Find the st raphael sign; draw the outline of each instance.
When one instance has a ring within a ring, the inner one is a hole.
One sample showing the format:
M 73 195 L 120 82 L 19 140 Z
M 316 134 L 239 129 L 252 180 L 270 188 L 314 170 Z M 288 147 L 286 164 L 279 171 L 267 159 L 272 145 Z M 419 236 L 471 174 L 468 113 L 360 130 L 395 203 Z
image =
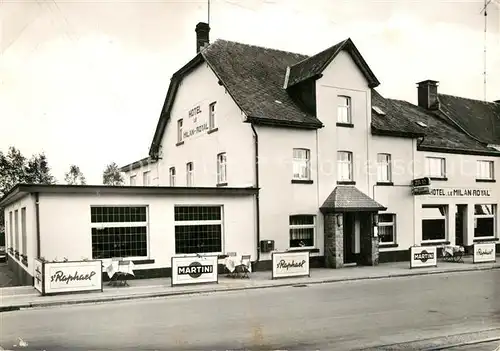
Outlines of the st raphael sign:
M 309 260 L 310 254 L 308 251 L 302 252 L 286 251 L 288 252 L 272 252 L 272 279 L 291 277 L 310 276 L 310 269 Z
M 473 245 L 473 263 L 479 263 L 496 262 L 496 245 L 493 241 L 492 243 L 477 243 Z

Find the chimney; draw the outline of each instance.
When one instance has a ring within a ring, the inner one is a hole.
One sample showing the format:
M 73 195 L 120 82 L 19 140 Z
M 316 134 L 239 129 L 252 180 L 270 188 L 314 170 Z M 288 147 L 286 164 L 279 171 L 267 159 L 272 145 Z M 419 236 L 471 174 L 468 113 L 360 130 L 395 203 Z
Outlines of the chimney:
M 430 80 L 427 80 L 417 83 L 418 87 L 418 106 L 430 110 L 435 110 L 439 109 L 438 90 L 437 88 L 439 83 L 438 81 Z
M 493 102 L 500 105 L 500 100 L 496 100 Z
M 202 48 L 209 44 L 209 34 L 210 28 L 208 24 L 203 22 L 199 22 L 196 26 L 196 52 L 198 53 L 200 52 Z

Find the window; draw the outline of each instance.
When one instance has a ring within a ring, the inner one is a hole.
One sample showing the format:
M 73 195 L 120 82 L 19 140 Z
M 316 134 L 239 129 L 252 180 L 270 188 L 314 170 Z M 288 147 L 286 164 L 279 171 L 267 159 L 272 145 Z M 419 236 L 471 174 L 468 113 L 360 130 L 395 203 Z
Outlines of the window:
M 227 162 L 226 153 L 221 153 L 217 155 L 217 184 L 222 184 L 227 183 Z
M 169 172 L 169 182 L 170 186 L 175 186 L 175 182 L 176 174 L 175 167 L 170 167 Z
M 175 224 L 175 254 L 208 253 L 222 253 L 222 206 L 176 206 L 174 210 Z
M 289 217 L 290 243 L 290 248 L 310 247 L 314 247 L 315 229 L 315 216 L 311 215 L 293 215 Z
M 351 112 L 351 98 L 346 96 L 338 96 L 337 120 L 338 123 L 343 123 L 348 124 L 352 123 Z
M 177 134 L 178 138 L 177 139 L 178 143 L 181 143 L 183 140 L 183 134 L 182 136 L 183 130 L 183 119 L 179 119 L 177 122 Z
M 353 181 L 353 166 L 352 153 L 345 151 L 337 151 L 337 175 L 338 181 Z
M 496 206 L 491 204 L 487 205 L 483 204 L 484 205 L 475 205 L 474 208 L 475 209 L 474 216 L 474 237 L 476 238 L 495 237 L 496 213 Z
M 26 209 L 24 206 L 21 210 L 21 236 L 22 240 L 21 247 L 22 247 L 20 253 L 23 255 L 27 255 L 27 237 L 26 218 Z
M 310 180 L 310 150 L 306 149 L 293 149 L 293 179 L 298 180 Z
M 442 205 L 431 206 L 424 205 L 422 208 L 422 241 L 445 241 L 447 237 L 447 220 L 448 206 Z
M 493 161 L 489 161 L 479 160 L 477 162 L 477 173 L 476 177 L 477 179 L 486 180 L 493 180 L 494 178 L 494 165 Z
M 396 242 L 395 238 L 395 234 L 396 214 L 390 214 L 384 213 L 378 215 L 379 222 L 378 223 L 378 235 L 380 239 L 380 245 L 389 244 L 395 244 Z
M 15 210 L 14 214 L 14 218 L 15 236 L 15 246 L 14 248 L 18 253 L 20 249 L 19 240 L 20 240 L 19 233 L 19 217 L 18 210 Z
M 189 187 L 193 186 L 194 182 L 194 166 L 192 162 L 190 162 L 186 164 L 186 173 L 187 179 L 186 183 L 188 187 Z
M 216 102 L 214 102 L 209 105 L 209 130 L 212 130 L 216 128 Z
M 132 175 L 131 177 L 130 175 L 130 186 L 135 186 L 136 184 L 136 175 Z
M 13 213 L 11 210 L 9 213 L 9 247 L 13 249 L 14 247 L 14 239 L 13 222 Z
M 101 259 L 117 257 L 147 257 L 147 229 L 148 225 L 147 210 L 147 206 L 91 206 L 91 213 L 92 258 L 96 259 Z
M 150 186 L 150 171 L 146 171 L 144 172 L 143 173 L 143 186 Z
M 392 180 L 391 159 L 391 155 L 389 154 L 379 153 L 377 156 L 377 181 L 380 182 L 391 182 Z
M 428 176 L 432 178 L 444 178 L 446 177 L 446 173 L 445 158 L 431 157 L 427 157 L 426 160 L 426 171 Z

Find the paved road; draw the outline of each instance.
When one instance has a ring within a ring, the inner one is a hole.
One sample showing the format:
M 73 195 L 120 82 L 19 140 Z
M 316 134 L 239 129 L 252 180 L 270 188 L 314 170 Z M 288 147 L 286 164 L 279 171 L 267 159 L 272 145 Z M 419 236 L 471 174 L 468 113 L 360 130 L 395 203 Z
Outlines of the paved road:
M 106 349 L 123 350 L 223 350 L 244 348 L 266 350 L 286 349 L 291 350 L 352 350 L 419 339 L 479 331 L 500 326 L 500 270 L 432 276 L 425 276 L 292 287 L 189 296 L 182 296 L 147 300 L 8 312 L 0 314 L 1 328 L 0 345 L 6 349 L 16 346 L 18 336 L 29 344 L 24 350 L 32 349 L 52 351 L 65 349 L 78 350 Z
M 460 347 L 456 347 L 446 350 L 449 351 L 496 351 L 497 347 L 499 351 L 500 349 L 500 341 L 496 341 L 494 342 L 490 342 L 473 345 L 465 345 Z

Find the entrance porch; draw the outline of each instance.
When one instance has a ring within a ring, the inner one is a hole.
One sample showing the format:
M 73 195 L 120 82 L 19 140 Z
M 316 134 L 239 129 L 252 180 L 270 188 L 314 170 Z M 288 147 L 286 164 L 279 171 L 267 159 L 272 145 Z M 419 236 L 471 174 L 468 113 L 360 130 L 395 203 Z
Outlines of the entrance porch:
M 320 209 L 324 216 L 325 267 L 330 268 L 341 268 L 347 265 L 362 265 L 373 266 L 378 264 L 379 246 L 379 241 L 375 229 L 377 225 L 378 215 L 378 211 L 383 211 L 387 209 L 353 186 L 337 186 L 327 199 Z

